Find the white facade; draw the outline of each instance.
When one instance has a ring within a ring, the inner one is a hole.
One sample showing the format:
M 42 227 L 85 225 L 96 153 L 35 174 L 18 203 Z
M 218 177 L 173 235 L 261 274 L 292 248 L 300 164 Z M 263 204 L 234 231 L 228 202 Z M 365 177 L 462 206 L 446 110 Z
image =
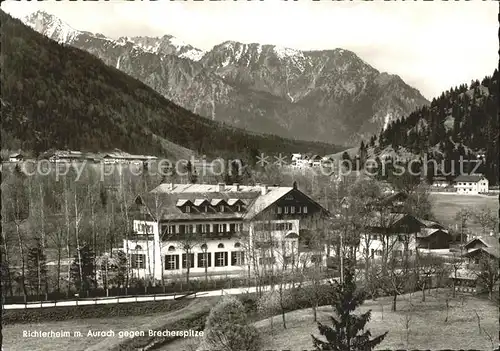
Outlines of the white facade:
M 457 188 L 457 193 L 462 194 L 476 195 L 480 193 L 484 193 L 488 192 L 489 184 L 488 180 L 486 178 L 482 178 L 478 181 L 457 181 L 455 185 L 456 190 Z
M 131 256 L 131 272 L 133 276 L 140 278 L 151 276 L 160 281 L 162 276 L 169 277 L 185 275 L 189 264 L 191 278 L 204 277 L 205 271 L 204 260 L 207 256 L 207 271 L 209 275 L 239 275 L 248 274 L 249 266 L 253 269 L 255 264 L 260 267 L 279 269 L 284 267 L 289 268 L 296 264 L 309 265 L 313 254 L 322 262 L 325 260 L 324 253 L 299 253 L 299 228 L 300 224 L 298 219 L 255 221 L 244 225 L 240 222 L 236 228 L 239 233 L 243 230 L 248 233 L 247 237 L 240 235 L 229 238 L 225 236 L 218 238 L 210 237 L 203 241 L 193 242 L 170 240 L 163 241 L 168 233 L 164 231 L 165 227 L 174 225 L 178 227 L 187 223 L 171 224 L 164 224 L 162 230 L 162 239 L 159 234 L 161 226 L 157 222 L 133 220 L 134 233 L 138 233 L 134 239 L 124 240 L 123 250 Z M 229 225 L 230 223 L 213 222 L 204 224 L 210 226 Z M 190 257 L 187 256 L 187 252 L 184 248 L 187 243 L 189 247 Z M 260 243 L 267 244 L 271 243 L 271 247 L 263 248 Z M 150 240 L 145 240 L 148 235 Z
M 389 255 L 393 254 L 397 256 L 403 256 L 406 246 L 409 256 L 415 255 L 416 245 L 415 234 L 391 234 L 389 235 L 385 235 L 385 246 Z M 364 260 L 366 255 L 367 248 L 371 259 L 381 259 L 384 251 L 384 237 L 380 234 L 363 234 L 360 239 L 360 243 L 356 251 L 356 260 Z

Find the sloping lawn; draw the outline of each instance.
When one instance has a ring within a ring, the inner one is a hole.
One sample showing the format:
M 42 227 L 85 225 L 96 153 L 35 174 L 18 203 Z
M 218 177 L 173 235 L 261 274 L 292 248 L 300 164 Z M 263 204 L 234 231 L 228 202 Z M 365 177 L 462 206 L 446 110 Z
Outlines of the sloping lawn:
M 432 202 L 432 210 L 437 220 L 444 225 L 454 226 L 456 222 L 454 219 L 457 212 L 464 208 L 469 208 L 476 210 L 484 206 L 491 209 L 497 214 L 499 207 L 498 197 L 494 196 L 488 197 L 484 196 L 466 195 L 456 194 L 452 193 L 448 194 L 435 194 L 431 193 L 430 198 Z M 477 224 L 470 221 L 468 225 L 470 229 L 480 230 L 480 226 Z
M 372 309 L 372 319 L 367 326 L 374 337 L 388 330 L 389 332 L 383 343 L 377 349 L 470 349 L 491 350 L 498 345 L 498 306 L 485 299 L 469 296 L 462 301 L 460 296 L 450 300 L 448 322 L 445 322 L 446 316 L 445 291 L 441 290 L 436 294 L 433 290 L 431 296 L 426 295 L 426 302 L 421 302 L 421 293 L 412 294 L 399 297 L 396 312 L 391 312 L 391 298 L 381 298 L 374 301 L 368 299 L 359 310 L 364 313 L 367 309 Z M 269 319 L 257 322 L 256 325 L 262 332 L 266 349 L 299 351 L 312 349 L 312 335 L 319 336 L 317 327 L 313 320 L 311 309 L 292 311 L 286 315 L 287 329 L 283 329 L 280 316 L 274 317 L 272 334 Z M 331 325 L 329 317 L 334 313 L 331 306 L 322 306 L 318 312 L 318 318 L 320 322 Z M 477 314 L 480 319 L 481 331 L 479 331 Z M 409 320 L 409 330 L 406 329 L 406 320 Z M 488 334 L 493 338 L 493 343 L 489 340 Z
M 214 303 L 210 297 L 201 299 L 195 299 L 185 307 L 174 311 L 149 314 L 137 316 L 83 319 L 52 322 L 4 325 L 2 331 L 5 350 L 14 351 L 50 351 L 59 350 L 88 351 L 92 350 L 101 351 L 110 350 L 128 339 L 118 337 L 119 331 L 143 331 L 147 334 L 150 329 L 156 329 L 182 318 L 187 314 L 194 313 L 210 307 Z M 77 330 L 82 333 L 82 337 L 56 338 L 29 338 L 23 337 L 23 330 L 30 331 L 68 331 L 72 333 Z M 88 330 L 97 331 L 107 331 L 112 330 L 116 333 L 114 337 L 87 337 Z

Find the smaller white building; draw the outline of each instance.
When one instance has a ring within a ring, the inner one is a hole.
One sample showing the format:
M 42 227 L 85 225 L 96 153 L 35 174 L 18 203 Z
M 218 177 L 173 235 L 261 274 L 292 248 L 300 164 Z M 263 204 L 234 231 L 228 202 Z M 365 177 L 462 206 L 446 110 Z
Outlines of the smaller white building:
M 454 180 L 455 186 L 457 193 L 461 194 L 476 195 L 480 193 L 487 193 L 489 188 L 489 183 L 487 179 L 481 174 L 474 174 L 470 175 L 463 175 L 459 176 Z
M 9 156 L 9 162 L 19 162 L 23 160 L 23 155 L 19 153 L 15 153 L 10 155 Z

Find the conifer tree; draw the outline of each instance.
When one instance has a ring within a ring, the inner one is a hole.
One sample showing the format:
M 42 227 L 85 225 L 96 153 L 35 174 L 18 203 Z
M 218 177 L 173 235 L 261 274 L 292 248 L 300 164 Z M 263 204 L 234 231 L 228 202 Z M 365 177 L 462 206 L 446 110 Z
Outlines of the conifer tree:
M 336 313 L 335 317 L 331 317 L 333 328 L 318 322 L 318 328 L 321 335 L 326 338 L 325 342 L 313 336 L 312 335 L 314 350 L 349 351 L 367 351 L 372 350 L 383 341 L 388 332 L 371 339 L 371 332 L 364 327 L 371 317 L 371 309 L 363 314 L 354 314 L 353 312 L 364 302 L 366 295 L 363 291 L 356 290 L 356 286 L 353 274 L 351 270 L 346 270 L 344 277 L 344 283 L 333 285 L 333 292 L 334 302 L 333 306 Z

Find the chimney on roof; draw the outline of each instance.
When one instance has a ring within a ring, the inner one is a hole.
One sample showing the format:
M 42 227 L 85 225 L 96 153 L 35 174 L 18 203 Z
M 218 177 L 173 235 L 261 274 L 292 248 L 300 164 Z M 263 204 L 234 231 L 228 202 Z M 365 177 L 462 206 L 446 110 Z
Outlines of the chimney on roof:
M 235 191 L 240 191 L 240 184 L 238 183 L 233 183 L 234 187 L 235 187 Z
M 268 191 L 268 186 L 266 184 L 262 184 L 261 187 L 261 193 L 262 195 L 266 195 Z
M 218 192 L 224 192 L 225 190 L 225 184 L 223 183 L 219 183 L 218 186 Z
M 293 189 L 297 189 L 298 187 L 297 183 L 295 180 L 293 183 Z

